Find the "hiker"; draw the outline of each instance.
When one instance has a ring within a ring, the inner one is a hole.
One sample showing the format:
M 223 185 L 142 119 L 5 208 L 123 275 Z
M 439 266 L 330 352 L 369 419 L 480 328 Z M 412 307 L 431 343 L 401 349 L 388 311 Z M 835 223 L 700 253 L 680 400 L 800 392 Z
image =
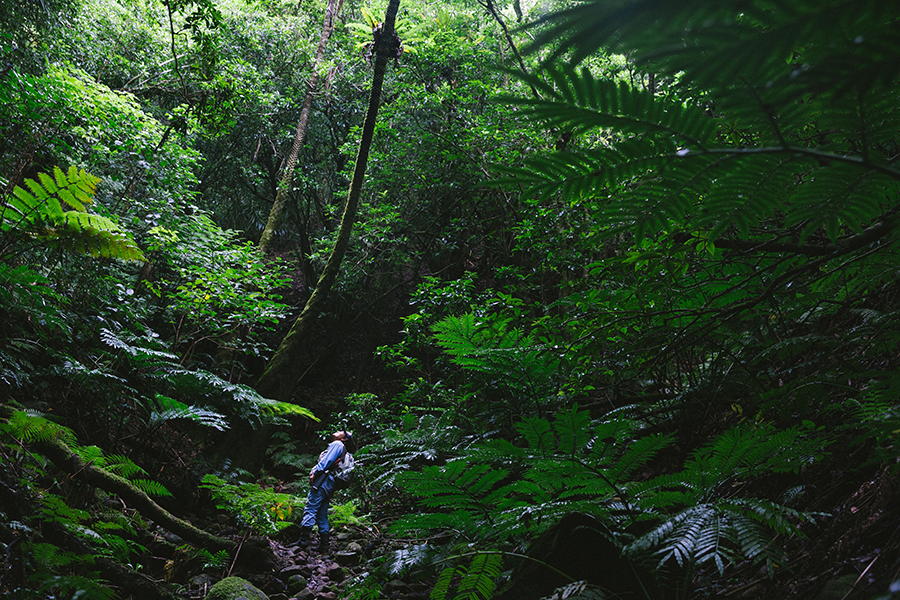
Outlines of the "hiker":
M 321 553 L 327 552 L 329 544 L 329 530 L 328 513 L 329 503 L 335 487 L 335 472 L 341 468 L 342 464 L 349 456 L 346 446 L 352 442 L 352 434 L 344 430 L 333 432 L 331 444 L 320 454 L 318 462 L 311 471 L 309 479 L 311 487 L 303 513 L 301 523 L 300 538 L 291 546 L 307 547 L 314 524 L 318 526 L 319 542 L 318 548 Z

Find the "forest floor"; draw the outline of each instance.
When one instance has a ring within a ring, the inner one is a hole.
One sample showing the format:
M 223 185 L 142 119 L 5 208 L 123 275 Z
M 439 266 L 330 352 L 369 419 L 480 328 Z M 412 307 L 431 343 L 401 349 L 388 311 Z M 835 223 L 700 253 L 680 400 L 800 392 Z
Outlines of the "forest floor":
M 807 537 L 781 540 L 792 559 L 787 565 L 772 565 L 772 574 L 764 566 L 747 564 L 730 569 L 723 578 L 713 569 L 698 571 L 693 580 L 694 598 L 764 599 L 783 600 L 871 600 L 888 596 L 888 587 L 900 574 L 900 504 L 897 497 L 900 479 L 890 468 L 881 468 L 862 484 L 851 484 L 845 479 L 813 500 L 813 504 L 834 503 L 838 497 L 844 498 L 806 527 Z M 337 600 L 348 597 L 349 586 L 367 576 L 386 554 L 402 546 L 401 540 L 390 540 L 366 528 L 337 526 L 328 552 L 321 552 L 315 539 L 306 549 L 291 545 L 289 535 L 282 541 L 270 541 L 275 563 L 271 571 L 264 574 L 236 573 L 254 583 L 273 600 Z M 430 597 L 430 584 L 407 575 L 380 583 L 381 598 L 395 600 L 418 600 Z
M 270 541 L 275 561 L 271 573 L 241 575 L 265 591 L 271 600 L 285 600 L 289 598 L 300 600 L 336 600 L 347 596 L 347 586 L 368 574 L 370 552 L 383 539 L 366 530 L 355 528 L 346 528 L 332 532 L 334 536 L 327 550 L 323 550 L 315 538 L 306 548 L 280 541 Z M 431 586 L 397 579 L 385 583 L 384 597 L 399 600 L 414 600 L 428 597 Z

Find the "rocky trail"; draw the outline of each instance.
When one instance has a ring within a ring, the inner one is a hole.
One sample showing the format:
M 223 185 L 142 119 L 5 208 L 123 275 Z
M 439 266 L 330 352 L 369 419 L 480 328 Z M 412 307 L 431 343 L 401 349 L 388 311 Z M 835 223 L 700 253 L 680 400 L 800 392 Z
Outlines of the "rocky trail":
M 347 597 L 348 586 L 366 576 L 372 559 L 378 559 L 371 554 L 383 541 L 369 532 L 354 529 L 334 532 L 329 547 L 323 550 L 314 538 L 306 549 L 290 543 L 287 539 L 269 541 L 274 562 L 266 573 L 256 569 L 236 569 L 224 582 L 232 584 L 223 586 L 221 581 L 214 587 L 218 580 L 206 575 L 199 575 L 191 581 L 191 598 L 204 598 L 208 600 L 265 600 L 336 600 Z M 397 600 L 415 600 L 428 597 L 429 587 L 397 579 L 389 582 L 381 591 L 382 597 Z M 251 584 L 253 588 L 233 585 L 238 580 Z

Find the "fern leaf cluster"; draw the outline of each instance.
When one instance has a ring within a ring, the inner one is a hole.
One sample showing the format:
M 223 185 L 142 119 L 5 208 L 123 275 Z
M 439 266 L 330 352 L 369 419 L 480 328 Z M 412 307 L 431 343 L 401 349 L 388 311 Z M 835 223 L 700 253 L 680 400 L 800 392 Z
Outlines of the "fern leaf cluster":
M 430 595 L 430 600 L 486 600 L 492 597 L 496 581 L 501 573 L 502 561 L 501 556 L 495 553 L 476 553 L 468 567 L 462 566 L 445 568 L 440 574 L 437 582 Z M 451 596 L 451 590 L 455 586 L 454 592 Z
M 661 564 L 669 560 L 693 567 L 711 562 L 720 571 L 742 559 L 775 563 L 783 558 L 773 536 L 800 534 L 799 525 L 815 516 L 801 513 L 782 504 L 749 495 L 734 496 L 742 483 L 774 473 L 795 472 L 821 455 L 821 442 L 807 437 L 802 429 L 779 431 L 766 427 L 740 428 L 729 431 L 693 453 L 681 472 L 647 478 L 645 470 L 673 441 L 671 436 L 642 433 L 640 424 L 620 418 L 596 422 L 577 408 L 560 412 L 551 420 L 534 417 L 519 423 L 520 445 L 501 440 L 470 445 L 459 457 L 437 465 L 399 475 L 395 483 L 418 499 L 421 510 L 403 518 L 394 526 L 397 531 L 452 529 L 473 541 L 501 543 L 544 528 L 565 514 L 576 512 L 590 513 L 610 523 L 617 531 L 638 520 L 655 524 L 649 532 L 631 541 L 621 538 L 627 552 L 636 555 L 654 554 Z
M 638 89 L 623 82 L 598 80 L 589 70 L 546 65 L 544 78 L 525 76 L 526 82 L 540 93 L 540 98 L 511 97 L 508 101 L 549 126 L 575 131 L 582 143 L 564 152 L 533 158 L 520 168 L 504 169 L 541 197 L 558 196 L 590 205 L 609 235 L 623 229 L 633 230 L 638 238 L 677 228 L 702 229 L 713 239 L 735 232 L 739 238 L 759 237 L 761 228 L 797 229 L 802 240 L 824 231 L 831 243 L 884 217 L 897 205 L 900 174 L 892 162 L 890 147 L 900 131 L 895 103 L 898 68 L 885 64 L 900 55 L 895 32 L 900 12 L 888 3 L 871 0 L 860 5 L 809 0 L 775 10 L 766 2 L 692 0 L 672 8 L 651 0 L 622 3 L 587 0 L 545 18 L 536 44 L 554 42 L 558 58 L 570 50 L 575 64 L 601 48 L 629 55 L 636 65 L 686 89 L 703 89 L 703 103 L 678 100 L 677 95 Z
M 157 389 L 163 389 L 166 393 L 156 392 L 153 400 L 146 400 L 149 426 L 154 427 L 168 421 L 183 419 L 221 431 L 229 427 L 229 419 L 238 418 L 256 426 L 263 422 L 273 422 L 289 414 L 317 419 L 310 410 L 292 403 L 277 401 L 262 396 L 249 386 L 231 382 L 209 371 L 187 368 L 181 364 L 177 356 L 162 348 L 158 339 L 151 332 L 143 336 L 104 328 L 100 332 L 100 339 L 141 378 Z M 114 376 L 105 369 L 88 370 L 69 360 L 70 371 L 89 383 Z M 177 398 L 204 399 L 203 403 L 188 404 Z
M 31 413 L 19 410 L 13 412 L 5 424 L 0 425 L 0 430 L 25 443 L 40 441 L 59 441 L 67 446 L 84 461 L 130 480 L 137 487 L 149 495 L 164 496 L 171 496 L 170 492 L 160 483 L 147 479 L 134 479 L 139 475 L 147 475 L 146 471 L 127 457 L 122 455 L 108 455 L 96 446 L 82 446 L 78 444 L 75 434 L 70 429 L 55 423 L 38 413 Z
M 540 94 L 539 98 L 503 97 L 508 103 L 518 106 L 524 114 L 545 122 L 551 126 L 577 132 L 598 129 L 612 129 L 620 135 L 638 135 L 651 137 L 655 134 L 665 134 L 697 147 L 704 147 L 712 142 L 716 127 L 704 110 L 676 101 L 654 97 L 649 92 L 631 87 L 622 82 L 595 79 L 589 70 L 576 71 L 572 68 L 549 65 L 541 72 L 546 79 L 532 75 L 522 75 L 523 80 L 535 88 Z
M 43 414 L 32 411 L 23 411 L 19 410 L 13 412 L 6 423 L 2 424 L 2 428 L 13 437 L 27 443 L 38 441 L 58 440 L 68 445 L 74 444 L 76 439 L 73 431 L 46 418 Z
M 12 491 L 11 501 L 18 502 L 22 521 L 7 523 L 8 527 L 18 531 L 17 541 L 29 557 L 28 568 L 33 579 L 40 584 L 42 593 L 50 595 L 74 595 L 85 598 L 107 599 L 115 596 L 114 590 L 95 567 L 100 557 L 124 563 L 134 561 L 133 553 L 147 550 L 135 541 L 134 518 L 113 510 L 81 508 L 65 496 L 33 485 L 21 478 L 21 486 Z M 13 411 L 6 420 L 0 423 L 4 456 L 12 459 L 7 465 L 9 476 L 20 476 L 25 471 L 30 471 L 32 477 L 47 477 L 50 473 L 46 460 L 30 444 L 44 443 L 63 444 L 98 469 L 107 469 L 129 478 L 145 473 L 139 466 L 123 456 L 105 455 L 98 447 L 78 445 L 73 432 L 32 411 Z M 148 482 L 147 490 L 167 493 L 157 482 Z M 51 489 L 65 491 L 68 487 L 63 479 Z
M 355 456 L 367 475 L 367 485 L 377 492 L 389 492 L 395 489 L 395 481 L 398 475 L 429 465 L 439 464 L 458 453 L 472 441 L 465 438 L 461 429 L 456 423 L 458 417 L 453 410 L 444 410 L 436 414 L 430 413 L 419 415 L 411 412 L 404 415 L 402 419 L 400 429 L 385 431 L 381 442 L 363 447 Z
M 219 509 L 227 512 L 234 516 L 238 523 L 250 531 L 263 535 L 273 535 L 291 525 L 290 518 L 293 513 L 302 507 L 302 499 L 291 495 L 264 488 L 255 483 L 232 483 L 212 474 L 206 474 L 200 487 L 209 490 Z
M 92 202 L 99 179 L 73 166 L 65 172 L 55 166 L 52 176 L 41 171 L 36 179 L 25 179 L 26 189 L 17 185 L 10 195 L 4 198 L 0 222 L 0 230 L 22 233 L 49 245 L 62 246 L 75 252 L 91 256 L 136 261 L 144 260 L 143 254 L 139 248 L 123 230 L 109 218 L 87 212 L 86 206 Z

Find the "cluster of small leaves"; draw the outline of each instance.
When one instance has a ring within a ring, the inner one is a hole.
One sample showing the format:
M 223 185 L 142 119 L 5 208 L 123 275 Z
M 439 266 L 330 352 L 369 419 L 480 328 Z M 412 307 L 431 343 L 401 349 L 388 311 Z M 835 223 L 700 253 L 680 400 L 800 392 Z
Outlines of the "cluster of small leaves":
M 331 504 L 329 508 L 329 521 L 332 526 L 348 525 L 356 527 L 366 528 L 371 527 L 372 523 L 368 515 L 363 515 L 357 514 L 359 507 L 355 501 L 351 500 L 344 503 L 336 504 Z
M 201 487 L 210 491 L 217 507 L 233 516 L 241 526 L 259 535 L 273 535 L 291 525 L 290 518 L 296 509 L 302 508 L 302 500 L 293 495 L 276 492 L 269 488 L 263 488 L 255 483 L 232 483 L 212 474 L 207 474 L 203 479 Z
M 149 229 L 150 249 L 172 266 L 175 272 L 173 277 L 157 284 L 147 283 L 155 294 L 168 300 L 170 310 L 179 318 L 187 317 L 210 328 L 217 319 L 219 328 L 232 329 L 239 325 L 261 327 L 283 318 L 289 308 L 282 303 L 276 290 L 287 283 L 287 268 L 280 259 L 265 261 L 252 244 L 238 240 L 238 232 L 222 230 L 205 214 L 197 214 L 183 220 L 178 231 L 161 227 Z

